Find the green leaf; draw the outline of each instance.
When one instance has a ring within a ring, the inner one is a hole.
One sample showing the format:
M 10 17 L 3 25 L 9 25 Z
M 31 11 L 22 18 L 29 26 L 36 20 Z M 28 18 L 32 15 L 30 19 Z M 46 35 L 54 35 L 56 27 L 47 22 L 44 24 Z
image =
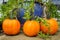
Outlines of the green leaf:
M 49 17 L 52 18 L 59 18 L 59 16 L 57 12 L 57 10 L 58 10 L 56 5 L 54 5 L 50 0 L 45 4 L 48 10 L 45 12 L 47 12 L 46 15 L 47 13 Z
M 16 10 L 14 10 L 16 8 L 18 9 L 19 7 L 20 0 L 8 0 L 6 4 L 0 4 L 0 13 L 4 15 L 1 17 L 1 23 L 4 19 L 12 17 L 12 18 L 16 17 L 17 13 Z M 14 10 L 14 11 L 13 10 Z M 12 11 L 13 11 L 13 12 Z M 12 13 L 12 14 L 11 14 Z M 12 16 L 11 16 L 12 15 Z
M 38 36 L 44 39 L 49 38 L 49 34 L 45 34 L 41 31 L 42 32 L 39 32 Z
M 27 20 L 29 20 L 33 17 L 34 7 L 34 1 L 31 1 L 29 5 L 25 7 L 23 7 L 26 11 L 24 13 L 24 17 L 23 18 Z M 28 4 L 28 2 L 25 3 Z M 31 14 L 32 14 L 32 15 L 31 16 Z

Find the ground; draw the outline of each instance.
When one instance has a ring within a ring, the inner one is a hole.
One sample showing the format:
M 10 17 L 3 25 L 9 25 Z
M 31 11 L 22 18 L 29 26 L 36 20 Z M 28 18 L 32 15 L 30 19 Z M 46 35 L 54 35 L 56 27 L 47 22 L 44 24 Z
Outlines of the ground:
M 8 36 L 3 33 L 0 33 L 0 40 L 44 40 L 38 36 L 34 37 L 29 37 L 24 34 L 23 33 L 23 32 L 19 33 L 18 35 L 12 36 Z M 60 26 L 58 31 L 55 35 L 49 36 L 52 38 L 50 40 L 60 40 Z M 46 39 L 49 40 L 48 38 Z

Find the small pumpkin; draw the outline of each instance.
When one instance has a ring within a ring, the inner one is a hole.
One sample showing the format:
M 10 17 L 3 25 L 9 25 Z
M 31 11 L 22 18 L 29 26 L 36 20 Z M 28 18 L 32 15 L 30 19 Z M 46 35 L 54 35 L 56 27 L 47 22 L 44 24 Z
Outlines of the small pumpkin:
M 51 34 L 55 34 L 58 30 L 58 24 L 56 20 L 52 18 L 48 20 L 46 19 L 45 19 L 49 25 L 47 26 L 42 23 L 40 23 L 41 25 L 41 31 L 46 34 L 48 33 Z
M 15 35 L 19 33 L 20 31 L 20 24 L 18 20 L 14 19 L 6 19 L 3 21 L 2 28 L 5 34 L 11 35 Z
M 26 21 L 23 26 L 23 32 L 28 36 L 36 36 L 40 30 L 40 26 L 39 23 L 34 20 L 30 20 L 32 21 Z

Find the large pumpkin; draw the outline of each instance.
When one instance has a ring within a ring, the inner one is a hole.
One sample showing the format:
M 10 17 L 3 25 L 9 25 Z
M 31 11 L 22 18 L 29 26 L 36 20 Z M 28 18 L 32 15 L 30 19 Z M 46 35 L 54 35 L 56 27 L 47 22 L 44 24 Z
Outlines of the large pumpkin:
M 46 20 L 48 24 L 48 26 L 43 24 L 44 23 L 40 23 L 41 25 L 41 31 L 45 33 L 45 34 L 49 33 L 50 34 L 55 34 L 58 30 L 58 24 L 56 20 L 52 18 L 53 19 Z
M 41 17 L 43 12 L 43 9 L 41 5 L 39 5 L 41 4 L 36 2 L 34 8 L 34 16 L 37 16 Z M 18 19 L 21 23 L 22 25 L 26 20 L 23 19 L 24 13 L 26 10 L 23 9 L 25 8 L 21 8 L 19 13 L 18 14 L 17 19 L 18 17 Z
M 29 21 L 26 21 L 24 24 L 23 28 L 23 32 L 28 36 L 36 36 L 40 30 L 40 26 L 39 23 L 33 20 Z
M 20 24 L 18 20 L 14 19 L 5 19 L 3 22 L 2 27 L 5 34 L 12 35 L 18 34 L 20 31 Z

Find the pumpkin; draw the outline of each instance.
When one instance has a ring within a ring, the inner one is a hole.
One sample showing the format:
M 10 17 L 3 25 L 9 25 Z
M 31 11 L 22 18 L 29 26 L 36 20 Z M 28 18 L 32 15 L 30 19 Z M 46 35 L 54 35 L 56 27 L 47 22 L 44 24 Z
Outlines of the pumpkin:
M 52 35 L 53 34 L 55 34 L 58 30 L 58 24 L 56 20 L 52 18 L 48 20 L 46 18 L 45 20 L 47 21 L 48 25 L 49 26 L 47 26 L 42 23 L 40 23 L 41 25 L 41 31 L 46 34 L 48 33 Z
M 6 19 L 3 21 L 2 28 L 5 34 L 11 35 L 15 35 L 19 33 L 20 31 L 20 24 L 18 20 L 14 19 Z
M 26 21 L 23 26 L 23 30 L 24 34 L 26 34 L 28 36 L 36 36 L 40 30 L 40 26 L 39 23 L 34 20 L 30 20 L 32 21 Z
M 43 9 L 41 5 L 39 4 L 41 3 L 35 2 L 34 11 L 34 16 L 37 16 L 41 17 L 43 12 Z M 20 10 L 18 14 L 17 13 L 18 17 L 17 15 L 18 20 L 22 23 L 20 24 L 25 24 L 23 23 L 27 20 L 23 19 L 24 13 L 26 10 L 24 8 L 20 8 Z

